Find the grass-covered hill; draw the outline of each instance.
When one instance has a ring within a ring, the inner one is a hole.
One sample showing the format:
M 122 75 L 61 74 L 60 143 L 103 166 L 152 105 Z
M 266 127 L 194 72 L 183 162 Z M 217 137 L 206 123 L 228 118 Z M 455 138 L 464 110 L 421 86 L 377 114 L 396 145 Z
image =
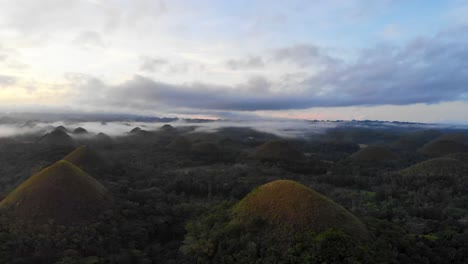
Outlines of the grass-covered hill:
M 160 128 L 160 131 L 164 132 L 171 133 L 177 132 L 177 129 L 172 126 L 173 125 L 166 124 L 164 125 Z
M 422 130 L 405 134 L 404 134 L 391 144 L 390 143 L 391 148 L 401 150 L 416 150 L 423 145 L 436 138 L 442 135 L 441 131 L 435 130 Z
M 433 157 L 441 157 L 449 154 L 463 152 L 468 152 L 468 146 L 458 142 L 450 140 L 434 140 L 426 144 L 418 150 L 418 152 L 426 156 Z
M 465 133 L 461 132 L 450 132 L 452 133 L 448 133 L 441 135 L 435 139 L 433 140 L 438 141 L 451 141 L 456 142 L 462 144 L 468 144 L 468 137 Z
M 52 221 L 57 224 L 68 225 L 75 223 L 88 223 L 96 220 L 96 216 L 110 207 L 112 203 L 112 197 L 105 187 L 78 167 L 67 161 L 61 160 L 37 173 L 21 184 L 15 189 L 4 199 L 0 203 L 0 210 L 15 219 L 30 222 L 37 224 L 48 223 Z
M 391 161 L 399 159 L 398 155 L 393 152 L 387 148 L 383 146 L 373 145 L 375 146 L 369 146 L 362 149 L 355 153 L 350 156 L 350 159 L 360 161 Z
M 73 132 L 73 134 L 87 134 L 88 132 L 85 128 L 80 127 L 76 128 Z
M 462 176 L 466 175 L 468 178 L 468 166 L 461 161 L 453 158 L 442 157 L 444 158 L 436 158 L 424 161 L 416 164 L 400 171 L 400 174 L 404 175 L 417 176 Z
M 320 233 L 330 229 L 340 230 L 358 239 L 369 239 L 369 234 L 365 226 L 358 218 L 330 199 L 307 187 L 294 181 L 288 180 L 278 180 L 263 185 L 255 189 L 237 204 L 234 209 L 235 216 L 235 221 L 241 223 L 247 223 L 260 220 L 264 221 L 273 226 L 275 230 L 298 232 L 302 232 L 311 231 L 316 233 Z
M 455 159 L 463 162 L 468 165 L 468 152 L 464 152 L 460 153 L 453 153 L 446 156 L 443 157 Z
M 91 148 L 85 145 L 78 148 L 64 157 L 63 159 L 73 164 L 83 170 L 90 173 L 98 171 L 104 169 L 108 166 L 108 161 L 107 161 L 95 151 Z
M 51 132 L 41 137 L 38 141 L 38 143 L 46 145 L 70 146 L 75 145 L 75 142 L 67 133 L 60 129 L 56 129 Z
M 285 141 L 273 140 L 275 141 L 269 141 L 265 143 L 258 147 L 252 155 L 252 158 L 262 161 L 277 161 L 298 162 L 302 162 L 306 159 L 303 153 L 297 149 L 291 144 Z

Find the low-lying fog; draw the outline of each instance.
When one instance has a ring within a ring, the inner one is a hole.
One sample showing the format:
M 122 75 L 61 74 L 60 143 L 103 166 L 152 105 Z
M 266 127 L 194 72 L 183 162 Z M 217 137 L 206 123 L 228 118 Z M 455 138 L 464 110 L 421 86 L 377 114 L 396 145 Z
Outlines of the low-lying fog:
M 131 130 L 136 127 L 149 131 L 156 131 L 161 128 L 164 124 L 169 124 L 175 127 L 195 127 L 194 132 L 215 132 L 221 128 L 232 127 L 248 127 L 258 131 L 270 133 L 284 137 L 299 137 L 313 133 L 322 133 L 328 129 L 340 126 L 383 128 L 399 127 L 404 128 L 455 128 L 455 126 L 431 124 L 401 123 L 379 122 L 343 122 L 323 121 L 317 122 L 301 120 L 239 121 L 213 121 L 197 123 L 189 122 L 181 120 L 170 122 L 127 122 L 123 121 L 105 122 L 30 122 L 19 124 L 0 124 L 0 137 L 9 137 L 14 136 L 49 132 L 58 126 L 65 126 L 70 132 L 79 127 L 83 127 L 90 133 L 95 134 L 102 132 L 111 136 L 121 136 L 125 135 Z M 457 128 L 462 128 L 458 125 Z

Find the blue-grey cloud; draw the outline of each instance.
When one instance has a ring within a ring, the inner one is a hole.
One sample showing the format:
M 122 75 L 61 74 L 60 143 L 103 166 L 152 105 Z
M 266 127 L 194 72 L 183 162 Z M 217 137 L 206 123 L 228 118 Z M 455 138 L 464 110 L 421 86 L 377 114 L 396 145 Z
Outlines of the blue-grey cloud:
M 431 104 L 440 102 L 468 100 L 468 40 L 457 36 L 468 33 L 466 27 L 455 30 L 442 32 L 434 37 L 417 39 L 402 47 L 387 45 L 383 45 L 362 51 L 361 55 L 354 61 L 346 63 L 338 58 L 331 58 L 321 62 L 328 67 L 311 76 L 305 77 L 299 84 L 302 89 L 295 89 L 296 82 L 287 87 L 287 83 L 281 83 L 281 89 L 277 89 L 279 84 L 260 76 L 251 77 L 245 83 L 232 86 L 215 85 L 203 83 L 175 84 L 160 82 L 138 75 L 126 82 L 115 86 L 107 86 L 101 91 L 106 94 L 105 100 L 94 103 L 141 109 L 166 108 L 177 108 L 220 111 L 227 110 L 245 111 L 299 109 L 318 107 L 389 105 L 403 105 L 419 103 Z M 310 53 L 313 58 L 327 58 L 328 55 L 323 55 L 318 51 Z M 299 58 L 289 51 L 280 53 L 289 58 Z M 94 95 L 85 99 L 89 102 L 105 97 Z
M 149 72 L 153 72 L 157 70 L 162 66 L 166 66 L 169 62 L 167 60 L 160 58 L 155 58 L 147 56 L 141 56 L 141 61 L 140 70 L 143 71 Z
M 272 60 L 281 62 L 285 61 L 297 64 L 302 67 L 313 65 L 325 65 L 336 64 L 341 61 L 337 58 L 333 57 L 329 55 L 325 52 L 319 47 L 314 45 L 309 45 L 303 44 L 301 45 L 297 45 L 286 47 L 279 49 L 273 51 Z
M 249 57 L 241 59 L 233 59 L 227 60 L 225 64 L 229 69 L 234 70 L 241 70 L 252 69 L 263 68 L 265 67 L 265 63 L 263 58 L 259 56 L 249 56 Z

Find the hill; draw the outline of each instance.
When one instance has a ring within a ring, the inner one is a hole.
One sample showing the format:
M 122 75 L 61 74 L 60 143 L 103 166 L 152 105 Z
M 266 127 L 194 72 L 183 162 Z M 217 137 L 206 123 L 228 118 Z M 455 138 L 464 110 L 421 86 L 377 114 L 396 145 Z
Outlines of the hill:
M 436 158 L 428 160 L 416 164 L 400 171 L 400 174 L 404 175 L 423 176 L 461 176 L 468 175 L 468 166 L 461 161 L 451 158 Z
M 100 183 L 76 166 L 67 161 L 61 160 L 37 173 L 32 176 L 20 185 L 8 195 L 5 199 L 0 202 L 0 210 L 17 219 L 29 221 L 35 224 L 40 224 L 52 221 L 55 223 L 63 225 L 69 225 L 73 223 L 84 223 L 93 222 L 98 214 L 110 207 L 112 202 L 112 198 L 109 192 Z
M 139 127 L 136 127 L 134 128 L 128 133 L 132 134 L 136 134 L 142 131 L 143 130 Z
M 256 151 L 252 155 L 253 158 L 258 160 L 265 161 L 279 161 L 298 162 L 302 162 L 306 159 L 303 153 L 298 150 L 288 142 L 275 140 L 276 141 L 270 141 L 265 143 L 258 147 Z
M 72 152 L 65 156 L 63 159 L 73 164 L 86 172 L 91 173 L 97 172 L 107 167 L 108 163 L 104 158 L 99 155 L 93 150 L 87 146 L 83 145 L 76 149 Z
M 418 150 L 418 152 L 424 155 L 431 157 L 439 157 L 454 153 L 464 152 L 468 152 L 468 147 L 463 144 L 454 141 L 448 140 L 434 140 L 426 144 Z
M 435 130 L 422 130 L 418 131 L 402 135 L 400 138 L 393 142 L 390 146 L 392 149 L 405 150 L 416 150 L 426 143 L 438 137 L 443 134 L 439 131 Z
M 168 124 L 163 125 L 160 129 L 160 131 L 167 132 L 176 132 L 177 130 L 172 126 Z
M 67 133 L 60 129 L 56 129 L 51 132 L 45 135 L 39 139 L 38 143 L 51 145 L 55 145 L 66 146 L 73 145 L 76 143 L 75 142 Z
M 468 152 L 460 153 L 454 153 L 444 156 L 446 158 L 450 158 L 458 160 L 468 165 Z
M 303 232 L 310 231 L 318 233 L 331 229 L 340 230 L 356 238 L 367 239 L 369 234 L 364 224 L 356 217 L 344 208 L 333 201 L 313 190 L 305 186 L 294 181 L 286 180 L 278 180 L 263 185 L 255 189 L 243 199 L 234 207 L 235 221 L 242 223 L 248 223 L 252 221 L 262 220 L 272 225 L 274 229 L 295 232 Z
M 73 134 L 87 134 L 88 132 L 87 130 L 81 127 L 76 128 L 73 132 Z
M 64 132 L 68 133 L 69 131 L 66 127 L 62 126 L 59 126 L 54 129 L 56 130 L 60 130 Z
M 459 132 L 453 132 L 455 133 L 450 133 L 444 134 L 433 140 L 438 141 L 451 141 L 456 142 L 460 144 L 468 144 L 468 137 L 466 134 Z
M 95 136 L 95 140 L 100 144 L 108 145 L 113 143 L 113 139 L 108 135 L 104 133 L 100 132 Z
M 399 158 L 398 155 L 397 155 L 385 147 L 381 146 L 373 145 L 375 146 L 369 146 L 358 151 L 350 156 L 351 159 L 361 161 L 390 161 L 395 160 Z

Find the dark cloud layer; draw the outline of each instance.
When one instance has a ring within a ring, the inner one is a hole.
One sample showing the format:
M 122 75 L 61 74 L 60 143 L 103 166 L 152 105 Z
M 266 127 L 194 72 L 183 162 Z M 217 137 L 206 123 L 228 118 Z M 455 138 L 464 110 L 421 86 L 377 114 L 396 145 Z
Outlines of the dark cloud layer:
M 327 107 L 365 105 L 402 105 L 418 103 L 435 103 L 468 99 L 468 39 L 457 36 L 468 33 L 466 27 L 455 30 L 443 32 L 432 38 L 417 39 L 402 47 L 383 45 L 362 51 L 361 55 L 351 63 L 321 53 L 319 49 L 303 46 L 282 49 L 277 55 L 278 60 L 295 60 L 298 64 L 307 65 L 309 60 L 318 61 L 325 66 L 320 72 L 304 78 L 299 84 L 302 89 L 296 89 L 295 84 L 277 89 L 278 84 L 259 76 L 252 77 L 243 84 L 232 86 L 212 85 L 204 83 L 181 84 L 177 85 L 160 82 L 138 75 L 126 82 L 115 86 L 108 86 L 94 79 L 91 84 L 99 83 L 102 89 L 88 89 L 94 93 L 102 93 L 78 97 L 83 103 L 106 104 L 113 106 L 123 106 L 141 109 L 166 108 L 177 108 L 207 110 L 235 110 L 240 111 L 302 109 L 313 107 Z M 80 90 L 85 90 L 82 82 Z

